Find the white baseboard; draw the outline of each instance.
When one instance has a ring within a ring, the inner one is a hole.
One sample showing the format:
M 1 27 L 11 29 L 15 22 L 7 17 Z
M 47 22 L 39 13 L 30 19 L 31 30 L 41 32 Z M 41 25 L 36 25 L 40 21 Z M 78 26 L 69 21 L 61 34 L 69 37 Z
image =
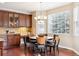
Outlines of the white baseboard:
M 79 52 L 72 48 L 67 47 L 59 45 L 59 47 L 65 48 L 73 51 L 78 55 L 79 55 Z

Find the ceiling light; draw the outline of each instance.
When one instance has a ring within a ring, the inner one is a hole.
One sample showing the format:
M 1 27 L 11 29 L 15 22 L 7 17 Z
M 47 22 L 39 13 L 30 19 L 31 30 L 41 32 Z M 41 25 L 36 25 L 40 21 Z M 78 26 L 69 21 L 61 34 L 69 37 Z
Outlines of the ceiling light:
M 44 12 L 42 8 L 43 5 L 41 1 L 40 3 L 40 7 L 36 12 L 36 16 L 33 18 L 36 20 L 43 20 L 48 18 L 44 15 L 45 10 Z

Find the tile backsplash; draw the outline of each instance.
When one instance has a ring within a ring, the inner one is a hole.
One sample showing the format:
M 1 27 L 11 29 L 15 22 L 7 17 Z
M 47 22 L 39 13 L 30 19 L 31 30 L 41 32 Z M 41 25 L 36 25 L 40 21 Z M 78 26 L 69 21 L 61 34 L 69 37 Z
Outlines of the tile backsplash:
M 17 33 L 18 35 L 18 33 L 22 35 L 27 34 L 28 30 L 29 29 L 25 27 L 15 28 L 4 28 L 0 27 L 0 34 L 6 34 L 6 30 L 8 30 L 10 34 L 11 33 Z

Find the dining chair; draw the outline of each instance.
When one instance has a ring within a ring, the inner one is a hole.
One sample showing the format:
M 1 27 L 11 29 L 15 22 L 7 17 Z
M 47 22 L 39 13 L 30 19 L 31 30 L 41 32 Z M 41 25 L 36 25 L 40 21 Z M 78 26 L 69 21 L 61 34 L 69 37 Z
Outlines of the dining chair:
M 26 43 L 29 43 L 29 36 L 25 35 L 27 36 L 22 36 L 24 43 L 25 48 L 28 44 Z
M 29 46 L 30 44 L 30 39 L 28 35 L 26 38 L 26 46 L 29 47 L 31 46 Z
M 54 40 L 56 41 L 55 46 L 55 51 L 57 51 L 59 56 L 59 48 L 60 39 L 59 35 L 54 35 Z
M 24 42 L 24 46 L 26 47 L 26 37 L 22 36 L 24 37 L 22 37 Z
M 46 51 L 48 52 L 47 48 L 50 48 L 50 54 L 52 53 L 52 49 L 53 47 L 53 52 L 55 56 L 55 47 L 56 41 L 52 39 L 47 39 L 46 44 Z
M 36 43 L 36 38 L 32 36 L 30 38 L 31 48 L 34 53 L 35 51 L 37 47 L 36 48 L 37 44 L 36 46 L 37 41 Z
M 45 54 L 46 52 L 45 48 L 46 50 L 45 45 L 45 36 L 41 35 L 39 36 L 38 36 L 36 40 L 37 40 L 37 45 L 38 51 L 40 54 L 43 53 Z

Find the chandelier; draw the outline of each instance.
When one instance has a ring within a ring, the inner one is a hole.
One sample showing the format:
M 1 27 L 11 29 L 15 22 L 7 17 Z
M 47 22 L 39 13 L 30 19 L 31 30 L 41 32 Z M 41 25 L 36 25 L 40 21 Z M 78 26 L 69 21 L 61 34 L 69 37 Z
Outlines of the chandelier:
M 48 18 L 44 15 L 45 11 L 43 11 L 42 5 L 43 7 L 43 2 L 40 2 L 40 4 L 38 10 L 36 12 L 36 16 L 33 18 L 36 20 L 43 20 Z

